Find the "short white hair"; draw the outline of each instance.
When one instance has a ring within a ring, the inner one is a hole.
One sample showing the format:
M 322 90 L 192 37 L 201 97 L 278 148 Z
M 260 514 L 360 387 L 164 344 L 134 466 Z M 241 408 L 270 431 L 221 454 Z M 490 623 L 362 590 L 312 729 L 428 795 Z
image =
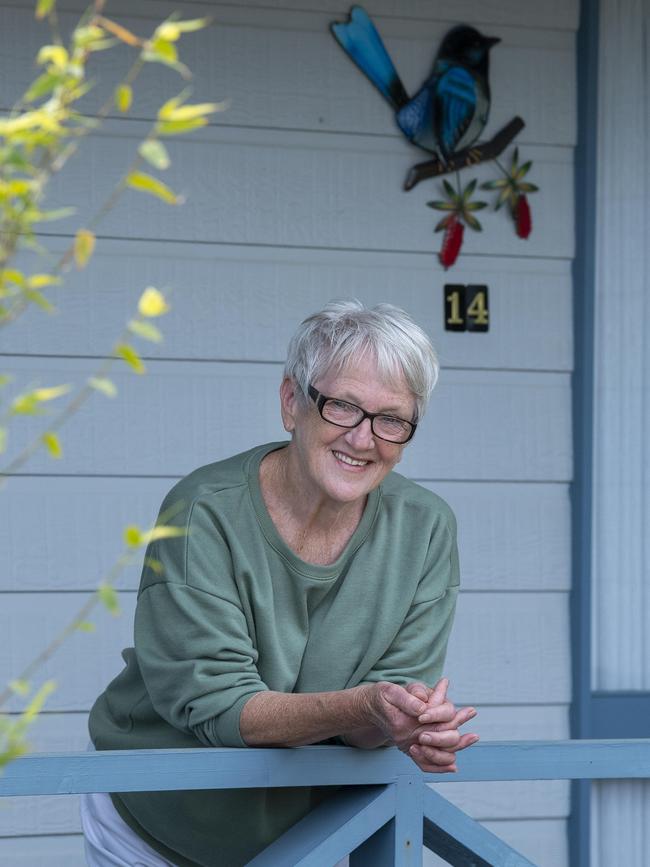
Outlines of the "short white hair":
M 358 300 L 329 302 L 323 309 L 307 317 L 300 325 L 290 341 L 284 375 L 294 379 L 305 397 L 309 386 L 332 370 L 340 370 L 370 353 L 376 363 L 379 376 L 388 382 L 402 375 L 416 401 L 417 421 L 422 418 L 439 374 L 439 363 L 434 349 L 427 335 L 404 310 L 390 304 L 380 304 L 368 309 Z

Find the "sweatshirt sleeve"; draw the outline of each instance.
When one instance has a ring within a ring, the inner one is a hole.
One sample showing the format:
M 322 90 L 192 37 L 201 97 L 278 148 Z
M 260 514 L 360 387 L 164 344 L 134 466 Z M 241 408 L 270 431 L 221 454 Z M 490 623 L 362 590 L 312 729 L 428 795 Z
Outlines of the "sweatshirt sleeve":
M 448 642 L 453 622 L 460 581 L 455 518 L 449 509 L 433 531 L 426 558 L 424 571 L 407 614 L 397 634 L 386 651 L 363 679 L 365 683 L 383 681 L 405 684 L 410 682 L 421 681 L 432 687 L 442 675 Z
M 196 503 L 189 511 L 186 536 L 159 540 L 148 551 L 147 563 L 158 562 L 156 571 L 146 565 L 135 615 L 135 648 L 143 679 L 155 711 L 173 726 L 194 735 L 207 746 L 246 746 L 239 733 L 239 716 L 244 703 L 255 693 L 267 689 L 257 670 L 257 651 L 251 638 L 234 579 L 230 553 L 209 510 Z

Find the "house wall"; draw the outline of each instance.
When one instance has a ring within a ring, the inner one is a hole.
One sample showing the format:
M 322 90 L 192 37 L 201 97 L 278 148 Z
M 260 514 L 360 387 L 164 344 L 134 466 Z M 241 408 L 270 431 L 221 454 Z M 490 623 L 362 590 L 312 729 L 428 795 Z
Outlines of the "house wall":
M 571 476 L 570 377 L 572 362 L 573 150 L 575 143 L 575 35 L 578 4 L 463 0 L 448 8 L 416 0 L 366 2 L 410 92 L 427 74 L 439 39 L 459 20 L 503 38 L 492 58 L 492 132 L 518 113 L 527 121 L 518 143 L 542 191 L 531 198 L 535 230 L 527 241 L 517 239 L 506 213 L 484 214 L 482 234 L 467 232 L 461 260 L 447 276 L 436 259 L 441 235 L 433 235 L 435 216 L 424 204 L 439 194 L 431 180 L 407 194 L 400 189 L 405 172 L 423 157 L 398 135 L 388 107 L 339 49 L 327 30 L 330 21 L 344 19 L 348 4 L 315 0 L 237 2 L 227 5 L 116 0 L 106 11 L 143 36 L 176 5 L 186 17 L 213 14 L 214 27 L 183 39 L 181 56 L 195 73 L 193 101 L 230 98 L 232 106 L 203 131 L 168 142 L 173 162 L 165 180 L 188 201 L 177 209 L 131 191 L 98 228 L 99 242 L 91 265 L 51 295 L 62 311 L 56 318 L 33 310 L 3 334 L 1 369 L 14 373 L 15 384 L 83 382 L 113 344 L 145 285 L 173 288 L 164 344 L 144 346 L 147 377 L 116 367 L 117 400 L 100 396 L 61 432 L 66 456 L 58 463 L 39 453 L 0 496 L 0 631 L 0 671 L 13 677 L 83 602 L 122 551 L 121 530 L 128 524 L 151 525 L 162 496 L 180 476 L 197 466 L 282 435 L 276 397 L 287 340 L 298 321 L 332 297 L 357 297 L 370 304 L 386 301 L 405 307 L 435 340 L 444 369 L 431 409 L 402 463 L 402 472 L 446 497 L 458 515 L 463 587 L 447 663 L 454 700 L 479 707 L 475 728 L 486 740 L 568 737 L 570 537 L 568 486 Z M 123 615 L 116 619 L 97 611 L 95 633 L 74 635 L 45 669 L 59 684 L 33 734 L 34 748 L 44 752 L 85 748 L 87 712 L 98 692 L 121 667 L 120 650 L 131 643 L 131 620 L 139 569 L 134 563 L 118 578 Z M 77 205 L 77 217 L 48 225 L 46 244 L 60 254 L 77 226 L 95 212 L 134 153 L 160 102 L 183 87 L 174 74 L 160 67 L 145 70 L 129 118 L 109 117 L 102 136 L 92 136 L 55 183 L 52 203 Z M 568 786 L 554 781 L 440 785 L 439 790 L 541 865 L 567 865 Z M 75 798 L 19 798 L 0 811 L 0 863 L 70 865 L 83 864 Z M 2 2 L 0 107 L 7 108 L 34 74 L 33 57 L 47 36 L 33 20 L 31 4 Z M 442 330 L 444 281 L 489 284 L 492 324 L 488 334 L 455 334 Z M 101 57 L 92 105 L 101 104 L 118 80 L 126 55 Z M 11 428 L 10 449 L 37 427 L 27 418 Z M 60 3 L 62 28 L 69 27 L 76 0 Z M 493 167 L 484 166 L 467 176 L 494 178 Z

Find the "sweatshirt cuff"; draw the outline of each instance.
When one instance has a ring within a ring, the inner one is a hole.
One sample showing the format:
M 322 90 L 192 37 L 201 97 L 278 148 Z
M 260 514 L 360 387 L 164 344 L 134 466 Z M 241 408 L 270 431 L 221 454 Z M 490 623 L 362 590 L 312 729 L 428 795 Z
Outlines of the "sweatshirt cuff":
M 207 720 L 195 727 L 194 732 L 198 739 L 208 746 L 218 746 L 243 748 L 248 746 L 241 736 L 240 729 L 240 716 L 244 705 L 254 694 L 268 690 L 264 685 L 252 690 L 239 697 L 231 707 L 217 716 Z

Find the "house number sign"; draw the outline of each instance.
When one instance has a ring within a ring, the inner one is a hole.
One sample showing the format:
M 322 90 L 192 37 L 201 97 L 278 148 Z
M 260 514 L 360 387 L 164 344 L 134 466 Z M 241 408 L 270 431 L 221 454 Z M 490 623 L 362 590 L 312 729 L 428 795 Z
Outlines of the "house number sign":
M 454 331 L 487 332 L 489 328 L 489 318 L 488 289 L 487 285 L 478 285 L 446 284 L 444 288 L 444 302 L 445 330 Z

